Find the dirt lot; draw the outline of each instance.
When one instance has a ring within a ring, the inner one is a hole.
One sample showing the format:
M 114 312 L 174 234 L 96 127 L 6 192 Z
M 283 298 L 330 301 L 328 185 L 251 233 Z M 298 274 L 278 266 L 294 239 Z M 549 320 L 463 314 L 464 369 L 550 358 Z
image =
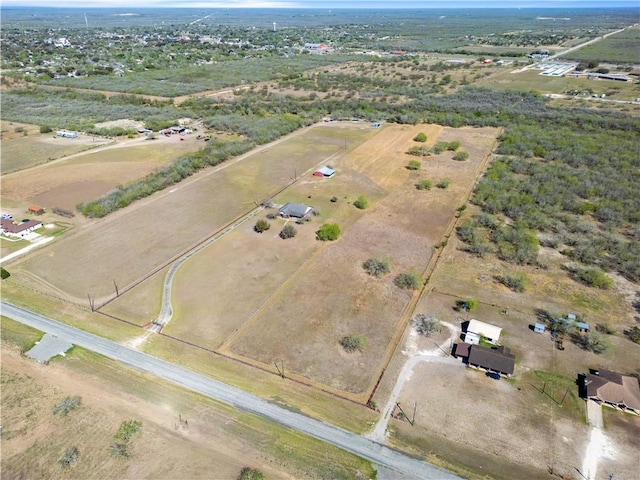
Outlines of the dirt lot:
M 2 473 L 6 478 L 213 478 L 235 478 L 244 466 L 258 468 L 269 478 L 353 478 L 359 473 L 367 476 L 371 470 L 365 462 L 325 444 L 279 428 L 268 422 L 217 404 L 146 375 L 139 374 L 120 365 L 80 350 L 75 351 L 66 358 L 53 360 L 47 367 L 20 356 L 16 346 L 2 342 Z M 131 459 L 125 460 L 110 457 L 109 447 L 121 421 L 133 419 L 143 422 L 141 432 L 131 440 Z M 62 397 L 81 396 L 81 406 L 66 416 L 52 415 L 52 408 Z M 67 469 L 59 468 L 58 459 L 73 445 L 79 449 L 78 459 Z

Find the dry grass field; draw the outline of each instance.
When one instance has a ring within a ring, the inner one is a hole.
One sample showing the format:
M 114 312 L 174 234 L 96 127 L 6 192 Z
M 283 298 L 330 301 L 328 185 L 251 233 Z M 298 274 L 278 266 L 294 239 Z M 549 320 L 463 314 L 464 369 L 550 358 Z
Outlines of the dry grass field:
M 12 122 L 0 121 L 1 129 L 2 149 L 0 167 L 1 175 L 20 170 L 94 148 L 112 142 L 109 140 L 87 136 L 80 136 L 74 139 L 68 139 L 56 137 L 55 132 L 41 134 L 38 126 Z
M 176 186 L 137 203 L 104 219 L 97 221 L 15 264 L 13 270 L 29 272 L 24 280 L 37 289 L 43 289 L 83 303 L 88 293 L 98 300 L 114 293 L 114 280 L 123 288 L 236 218 L 255 207 L 255 202 L 263 199 L 290 182 L 293 176 L 327 160 L 343 150 L 345 139 L 361 137 L 365 139 L 371 130 L 354 130 L 324 127 L 307 129 L 214 169 L 208 169 Z M 104 259 L 109 259 L 109 268 L 86 268 L 90 265 L 103 265 Z
M 272 423 L 219 404 L 77 348 L 64 359 L 56 359 L 44 366 L 19 355 L 19 345 L 39 338 L 34 331 L 2 319 L 2 450 L 1 469 L 5 478 L 155 478 L 162 479 L 235 478 L 244 466 L 258 468 L 269 478 L 354 478 L 360 474 L 367 478 L 373 471 L 368 463 L 338 449 L 279 427 Z M 142 421 L 141 432 L 132 439 L 131 456 L 127 461 L 109 456 L 109 447 L 120 423 L 125 420 Z M 81 396 L 81 406 L 66 416 L 52 415 L 52 408 L 61 399 L 68 396 Z M 58 460 L 73 445 L 79 449 L 79 457 L 66 469 L 59 467 Z
M 161 137 L 152 141 L 145 141 L 145 137 L 121 140 L 117 144 L 65 158 L 64 160 L 43 165 L 36 170 L 31 169 L 3 177 L 3 198 L 26 204 L 35 204 L 50 208 L 58 207 L 74 211 L 77 204 L 98 197 L 119 185 L 144 176 L 159 167 L 184 154 L 202 148 L 202 143 L 197 142 L 195 136 L 188 136 L 184 142 L 179 140 L 184 137 Z M 49 143 L 83 141 L 78 139 L 51 138 L 49 135 L 45 141 Z M 5 154 L 3 147 L 3 160 Z

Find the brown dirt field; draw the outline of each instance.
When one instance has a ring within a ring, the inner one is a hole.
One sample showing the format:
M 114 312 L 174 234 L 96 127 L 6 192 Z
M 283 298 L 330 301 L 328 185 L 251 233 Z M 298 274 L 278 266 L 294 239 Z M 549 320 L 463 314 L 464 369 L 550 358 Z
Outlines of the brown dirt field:
M 119 365 L 80 351 L 66 359 L 56 360 L 45 366 L 20 356 L 15 347 L 2 343 L 2 472 L 8 478 L 211 478 L 212 471 L 215 478 L 235 478 L 243 466 L 258 468 L 269 478 L 319 478 L 323 473 L 335 478 L 356 474 L 345 454 L 316 441 L 308 442 L 305 437 L 283 431 L 272 424 L 205 399 Z M 131 440 L 133 456 L 126 462 L 109 456 L 108 449 L 120 422 L 130 418 L 142 421 L 142 431 Z M 82 398 L 81 406 L 64 417 L 54 416 L 50 410 L 62 397 L 76 395 Z M 78 459 L 68 470 L 61 469 L 56 462 L 70 446 L 77 446 L 80 452 Z M 302 448 L 294 452 L 294 445 Z
M 405 408 L 418 401 L 414 427 L 400 420 L 392 420 L 390 426 L 393 432 L 391 441 L 412 449 L 433 454 L 445 460 L 460 464 L 481 479 L 481 471 L 490 478 L 547 478 L 547 467 L 573 478 L 573 467 L 582 465 L 582 457 L 588 436 L 588 426 L 559 415 L 550 404 L 541 405 L 536 397 L 541 395 L 536 389 L 527 385 L 520 390 L 506 381 L 497 382 L 485 376 L 483 372 L 465 368 L 463 364 L 457 365 L 423 364 L 418 365 L 398 400 Z
M 49 208 L 58 207 L 74 211 L 76 204 L 98 197 L 116 186 L 141 177 L 183 154 L 202 148 L 202 144 L 198 142 L 194 136 L 188 136 L 185 141 L 180 141 L 178 136 L 163 138 L 152 141 L 145 141 L 141 138 L 133 141 L 124 141 L 119 145 L 84 154 L 65 161 L 44 165 L 36 171 L 32 169 L 22 172 L 18 172 L 3 179 L 3 197 L 16 201 L 27 203 L 33 203 Z
M 483 157 L 489 152 L 496 134 L 496 129 L 465 129 L 445 131 L 460 141 L 471 153 L 471 160 L 463 164 L 442 158 L 431 158 L 424 161 L 423 171 L 409 175 L 404 167 L 411 157 L 404 153 L 417 133 L 424 130 L 426 126 L 417 126 L 412 129 L 398 126 L 385 128 L 384 133 L 396 130 L 404 139 L 406 147 L 384 141 L 390 150 L 376 155 L 377 161 L 386 164 L 384 169 L 371 164 L 363 173 L 349 169 L 351 154 L 346 159 L 344 168 L 335 180 L 345 179 L 351 187 L 350 199 L 364 192 L 370 199 L 382 198 L 359 219 L 350 227 L 339 241 L 327 245 L 300 270 L 270 300 L 268 305 L 245 325 L 227 348 L 237 354 L 270 365 L 276 357 L 283 358 L 289 370 L 334 389 L 361 394 L 371 388 L 399 321 L 403 322 L 403 313 L 412 296 L 392 285 L 394 276 L 409 269 L 424 270 L 430 258 L 433 245 L 441 240 L 457 206 L 462 203 Z M 368 258 L 378 253 L 389 257 L 393 265 L 393 272 L 383 279 L 372 279 L 363 272 L 361 265 Z M 434 189 L 429 192 L 420 192 L 412 185 L 425 173 L 437 179 L 450 177 L 454 182 L 449 190 Z M 345 354 L 338 343 L 339 339 L 353 333 L 363 334 L 367 339 L 367 346 L 363 353 Z M 369 168 L 379 173 L 378 180 L 387 185 L 398 185 L 398 178 L 405 177 L 402 186 L 389 193 L 372 186 L 368 177 Z M 337 212 L 322 216 L 322 221 L 348 220 Z M 367 147 L 368 142 L 354 152 L 358 161 L 363 157 L 359 150 Z M 375 137 L 376 153 L 382 147 Z M 350 369 L 343 368 L 347 359 Z M 327 197 L 334 190 L 329 187 Z M 363 190 L 368 183 L 370 190 Z
M 344 130 L 316 127 L 301 131 L 285 139 L 257 150 L 237 161 L 232 161 L 213 169 L 208 169 L 170 189 L 156 194 L 73 233 L 59 242 L 55 242 L 32 255 L 16 261 L 14 268 L 18 265 L 31 275 L 34 289 L 55 290 L 84 304 L 87 292 L 98 300 L 112 294 L 114 278 L 122 289 L 156 267 L 212 233 L 255 206 L 254 202 L 264 198 L 288 183 L 296 170 L 301 174 L 310 168 L 341 152 L 344 147 Z M 354 141 L 370 132 L 347 131 Z M 108 268 L 86 268 L 103 265 L 108 258 Z

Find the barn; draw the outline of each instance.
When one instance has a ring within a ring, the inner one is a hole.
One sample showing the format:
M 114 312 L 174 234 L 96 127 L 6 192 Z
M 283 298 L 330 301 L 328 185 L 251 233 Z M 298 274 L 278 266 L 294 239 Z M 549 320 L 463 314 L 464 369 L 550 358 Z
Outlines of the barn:
M 330 178 L 335 175 L 336 171 L 328 166 L 323 166 L 315 171 L 313 175 L 319 177 Z
M 44 213 L 44 209 L 43 208 L 38 206 L 33 205 L 28 207 L 28 212 L 37 215 L 41 215 Z

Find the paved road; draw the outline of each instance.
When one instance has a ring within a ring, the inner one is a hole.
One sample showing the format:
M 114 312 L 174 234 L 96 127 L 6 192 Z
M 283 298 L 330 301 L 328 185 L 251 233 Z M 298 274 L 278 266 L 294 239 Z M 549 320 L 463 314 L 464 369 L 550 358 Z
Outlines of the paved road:
M 348 451 L 372 462 L 417 479 L 457 479 L 458 477 L 424 462 L 409 457 L 392 449 L 342 429 L 285 409 L 233 387 L 194 372 L 97 336 L 4 302 L 0 302 L 1 314 L 46 333 L 50 333 L 77 345 L 189 389 L 238 408 L 264 417 Z

